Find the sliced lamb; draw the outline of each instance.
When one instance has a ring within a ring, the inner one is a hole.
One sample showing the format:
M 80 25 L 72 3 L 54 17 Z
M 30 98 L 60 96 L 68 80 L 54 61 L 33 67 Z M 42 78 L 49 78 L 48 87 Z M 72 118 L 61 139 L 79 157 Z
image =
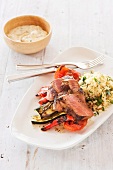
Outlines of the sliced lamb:
M 68 108 L 66 108 L 66 113 L 72 116 L 74 117 L 72 118 L 74 118 L 76 122 L 81 120 L 85 118 L 84 116 L 80 116 L 76 114 L 75 113 L 72 109 Z
M 76 93 L 79 89 L 80 87 L 77 80 L 73 79 L 69 79 L 71 80 L 68 80 L 69 85 L 70 89 L 74 92 L 72 93 Z
M 68 81 L 67 81 L 62 78 L 59 78 L 52 81 L 51 86 L 48 91 L 47 94 L 47 99 L 50 101 L 54 101 L 53 105 L 53 109 L 59 112 L 63 111 L 63 110 L 70 114 L 75 118 L 78 116 L 78 118 L 82 117 L 89 117 L 93 116 L 93 113 L 91 109 L 90 108 L 89 109 L 85 100 L 85 96 L 83 91 L 80 87 L 77 80 L 73 79 L 68 79 Z
M 52 86 L 58 94 L 60 92 L 62 91 L 62 78 L 57 78 L 59 79 L 55 79 L 52 83 Z
M 81 101 L 82 103 L 83 101 L 83 104 L 87 105 L 85 98 L 85 96 L 83 91 L 80 87 L 79 90 L 75 93 L 74 93 Z
M 53 87 L 50 87 L 47 92 L 47 98 L 46 96 L 47 100 L 52 101 L 53 101 L 56 96 L 58 95 L 56 91 Z
M 62 105 L 61 105 L 59 100 L 55 100 L 57 101 L 54 101 L 53 106 L 53 110 L 60 112 L 64 111 L 63 110 L 63 109 Z
M 75 113 L 76 114 L 80 116 L 92 117 L 93 115 L 93 113 L 91 109 L 89 108 L 88 107 L 86 103 L 85 101 L 84 103 L 84 99 L 81 99 L 83 98 L 78 96 L 80 95 L 72 94 L 68 94 L 70 95 L 65 95 L 63 98 L 63 99 L 67 105 L 67 109 L 68 108 L 72 109 Z

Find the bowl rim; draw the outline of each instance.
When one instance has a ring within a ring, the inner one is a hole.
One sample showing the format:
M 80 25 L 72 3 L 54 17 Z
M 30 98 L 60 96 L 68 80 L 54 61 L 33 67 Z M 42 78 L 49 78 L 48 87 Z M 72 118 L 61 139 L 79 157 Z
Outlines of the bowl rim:
M 12 18 L 6 21 L 3 27 L 3 29 L 4 37 L 5 37 L 11 41 L 15 43 L 22 44 L 31 44 L 43 41 L 45 39 L 50 36 L 51 36 L 52 32 L 52 30 L 50 22 L 47 21 L 44 17 L 37 15 L 19 15 L 17 16 Z M 31 17 L 29 16 L 34 17 L 39 17 L 40 18 L 49 24 L 50 28 L 50 29 L 48 33 L 45 37 L 40 40 L 39 40 L 32 42 L 21 42 L 15 41 L 8 37 L 5 32 L 4 30 L 7 23 L 12 21 L 14 19 L 24 17 Z

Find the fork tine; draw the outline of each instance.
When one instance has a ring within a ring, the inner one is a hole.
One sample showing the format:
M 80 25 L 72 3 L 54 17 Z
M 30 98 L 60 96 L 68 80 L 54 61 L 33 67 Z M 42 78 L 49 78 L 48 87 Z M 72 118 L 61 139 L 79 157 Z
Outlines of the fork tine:
M 101 56 L 93 60 L 88 63 L 90 68 L 91 67 L 92 67 L 96 65 L 101 63 L 101 61 L 102 63 L 105 58 L 104 56 Z
M 104 59 L 104 57 L 102 56 L 100 56 L 96 58 L 95 59 L 90 61 L 89 63 L 92 64 L 99 61 Z

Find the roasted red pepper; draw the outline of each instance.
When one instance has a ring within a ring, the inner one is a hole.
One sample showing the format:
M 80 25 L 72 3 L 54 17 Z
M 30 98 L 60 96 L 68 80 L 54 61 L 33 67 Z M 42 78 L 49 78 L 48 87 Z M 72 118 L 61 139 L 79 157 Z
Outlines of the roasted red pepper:
M 58 123 L 57 119 L 55 120 L 51 123 L 48 124 L 41 128 L 42 131 L 46 131 L 52 128 L 53 127 L 58 125 Z
M 70 131 L 75 131 L 83 129 L 86 125 L 87 123 L 87 119 L 79 121 L 76 123 L 75 122 L 73 117 L 67 114 L 66 116 L 63 116 L 54 120 L 50 123 L 49 123 L 42 128 L 41 129 L 42 131 L 46 131 L 50 129 L 55 126 L 60 125 L 62 122 L 64 127 L 64 128 Z
M 59 125 L 65 121 L 66 121 L 66 116 L 62 116 L 54 120 L 50 123 L 49 123 L 42 128 L 41 129 L 42 131 L 46 131 L 50 129 L 55 126 Z
M 42 105 L 48 102 L 47 98 L 45 97 L 44 97 L 39 100 L 39 104 Z
M 64 128 L 70 131 L 75 131 L 83 129 L 87 124 L 87 119 L 79 121 L 76 123 L 73 121 L 68 121 L 64 122 L 63 127 L 64 125 Z
M 73 116 L 67 114 L 66 117 L 66 121 L 74 121 L 74 120 Z
M 54 78 L 55 76 L 55 79 L 63 77 L 67 75 L 72 76 L 73 76 L 74 79 L 79 80 L 80 74 L 80 73 L 75 70 L 70 69 L 66 67 L 63 65 L 59 67 L 55 73 Z
M 75 70 L 71 70 L 71 72 L 73 76 L 73 77 L 75 80 L 79 80 L 80 78 L 80 73 Z
M 41 88 L 37 94 L 36 93 L 36 97 L 45 97 L 47 95 L 48 87 L 49 86 L 44 86 L 46 87 L 41 87 Z
M 61 65 L 57 70 L 54 75 L 55 79 L 60 78 L 66 75 L 69 70 L 68 68 L 67 68 L 63 65 Z

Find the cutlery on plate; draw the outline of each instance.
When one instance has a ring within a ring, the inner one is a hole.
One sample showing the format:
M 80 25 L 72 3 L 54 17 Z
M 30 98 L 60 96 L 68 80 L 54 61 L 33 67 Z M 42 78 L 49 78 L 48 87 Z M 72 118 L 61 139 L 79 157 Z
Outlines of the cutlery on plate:
M 97 65 L 102 63 L 104 59 L 104 56 L 100 56 L 98 57 L 93 60 L 92 60 L 85 62 L 61 62 L 53 64 L 49 64 L 37 65 L 18 65 L 15 67 L 19 70 L 30 70 L 41 69 L 45 68 L 48 69 L 46 68 L 56 67 L 56 68 L 61 65 L 74 66 L 74 68 L 87 69 L 91 68 Z
M 40 69 L 34 72 L 24 73 L 14 75 L 8 76 L 7 77 L 7 81 L 10 82 L 16 81 L 29 78 L 35 77 L 41 75 L 55 72 L 57 68 L 57 66 L 62 65 L 75 66 L 77 68 L 84 69 L 88 69 L 93 67 L 99 64 L 103 64 L 102 63 L 104 59 L 104 58 L 105 57 L 101 56 L 96 58 L 95 59 L 88 62 L 81 62 L 75 63 L 69 62 L 65 62 L 53 64 L 48 65 L 48 67 L 46 64 L 46 67 L 43 67 L 43 64 L 41 68 L 43 69 Z

